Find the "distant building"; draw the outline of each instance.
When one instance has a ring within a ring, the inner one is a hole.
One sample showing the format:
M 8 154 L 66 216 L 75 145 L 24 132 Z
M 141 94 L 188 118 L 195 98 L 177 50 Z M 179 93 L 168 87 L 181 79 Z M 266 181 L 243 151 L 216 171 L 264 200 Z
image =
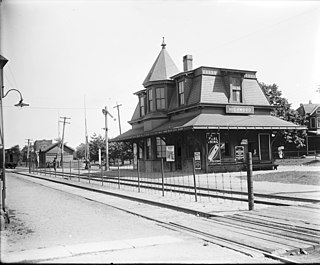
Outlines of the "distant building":
M 320 104 L 313 104 L 310 100 L 308 104 L 300 104 L 300 106 L 297 110 L 300 114 L 306 118 L 307 124 L 307 144 L 306 142 L 307 148 L 307 152 L 314 151 L 319 154 L 320 150 Z
M 251 151 L 256 167 L 273 168 L 273 159 L 271 149 L 272 136 L 279 130 L 296 129 L 304 129 L 306 128 L 270 115 L 272 108 L 267 97 L 257 81 L 256 71 L 201 66 L 193 70 L 193 59 L 191 55 L 184 55 L 183 60 L 183 71 L 180 72 L 168 53 L 163 42 L 162 48 L 143 83 L 143 88 L 135 93 L 139 100 L 130 122 L 133 128 L 110 141 L 125 141 L 133 143 L 134 163 L 136 167 L 138 158 L 140 167 L 146 171 L 159 171 L 161 166 L 160 160 L 164 158 L 164 166 L 166 170 L 192 170 L 193 158 L 197 169 L 205 172 L 222 171 L 233 171 L 245 168 L 246 153 Z
M 61 146 L 60 141 L 49 146 L 43 150 L 39 150 L 39 167 L 45 167 L 52 163 L 54 159 L 55 157 L 56 159 L 58 168 L 60 166 L 61 158 Z M 70 163 L 70 161 L 73 161 L 73 155 L 75 151 L 74 149 L 64 144 L 63 153 L 63 162 L 66 163 Z

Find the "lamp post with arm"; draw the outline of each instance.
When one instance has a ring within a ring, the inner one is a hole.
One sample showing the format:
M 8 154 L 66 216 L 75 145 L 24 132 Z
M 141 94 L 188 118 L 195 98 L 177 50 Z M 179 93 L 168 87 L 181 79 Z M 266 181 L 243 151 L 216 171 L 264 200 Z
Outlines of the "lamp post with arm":
M 10 89 L 5 93 L 4 94 L 3 77 L 3 68 L 7 62 L 8 60 L 3 57 L 0 54 L 0 83 L 1 87 L 0 92 L 0 116 L 1 120 L 0 127 L 0 146 L 2 154 L 2 158 L 1 160 L 2 166 L 1 170 L 2 190 L 2 199 L 1 201 L 2 205 L 2 209 L 8 219 L 8 214 L 6 211 L 5 207 L 6 189 L 5 166 L 5 154 L 4 133 L 4 121 L 3 116 L 4 118 L 3 111 L 3 98 L 7 96 L 9 92 L 14 91 L 20 94 L 20 101 L 16 104 L 13 106 L 20 107 L 29 106 L 29 104 L 23 103 L 23 98 L 21 92 L 17 89 L 14 88 Z

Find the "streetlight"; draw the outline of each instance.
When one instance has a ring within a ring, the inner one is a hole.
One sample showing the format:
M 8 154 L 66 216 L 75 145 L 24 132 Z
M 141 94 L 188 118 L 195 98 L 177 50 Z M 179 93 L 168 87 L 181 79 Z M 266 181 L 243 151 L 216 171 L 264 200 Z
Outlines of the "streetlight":
M 17 104 L 13 105 L 19 107 L 29 106 L 29 104 L 23 103 L 23 99 L 22 95 L 20 91 L 14 88 L 9 90 L 4 94 L 3 77 L 3 68 L 7 62 L 8 60 L 4 58 L 4 57 L 0 55 L 0 83 L 1 87 L 0 92 L 0 110 L 1 114 L 0 115 L 1 121 L 0 126 L 1 124 L 0 133 L 0 148 L 2 148 L 2 170 L 1 175 L 3 184 L 2 187 L 2 209 L 4 213 L 5 213 L 8 220 L 9 220 L 9 217 L 7 211 L 6 213 L 5 205 L 6 191 L 5 170 L 5 154 L 4 135 L 4 131 L 3 110 L 3 101 L 2 99 L 7 96 L 9 92 L 14 91 L 18 92 L 20 96 L 20 100 Z

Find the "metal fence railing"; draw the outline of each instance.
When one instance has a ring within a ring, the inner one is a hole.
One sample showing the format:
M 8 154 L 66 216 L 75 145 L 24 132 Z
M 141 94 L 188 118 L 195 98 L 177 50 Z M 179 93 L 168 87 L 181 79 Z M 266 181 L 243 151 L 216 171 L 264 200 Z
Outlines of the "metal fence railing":
M 239 164 L 239 170 L 235 172 L 211 173 L 202 173 L 196 170 L 192 158 L 188 162 L 192 167 L 188 170 L 178 170 L 170 171 L 170 166 L 163 160 L 153 161 L 154 165 L 150 165 L 154 168 L 160 169 L 152 172 L 148 172 L 144 160 L 139 160 L 135 166 L 131 164 L 127 165 L 121 165 L 120 163 L 110 166 L 107 172 L 105 168 L 94 165 L 86 169 L 85 164 L 80 161 L 75 161 L 66 163 L 55 169 L 52 167 L 37 168 L 33 162 L 28 170 L 33 173 L 53 177 L 71 179 L 75 181 L 99 185 L 114 189 L 157 195 L 158 196 L 174 198 L 183 198 L 190 201 L 213 202 L 219 200 L 224 200 L 237 201 L 244 203 L 248 200 L 247 179 L 247 173 L 242 170 L 243 165 Z

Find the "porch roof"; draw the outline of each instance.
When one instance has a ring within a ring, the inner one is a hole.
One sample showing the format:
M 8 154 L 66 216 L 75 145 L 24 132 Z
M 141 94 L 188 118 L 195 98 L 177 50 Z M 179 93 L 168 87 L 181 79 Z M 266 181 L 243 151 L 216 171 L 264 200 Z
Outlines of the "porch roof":
M 304 129 L 308 129 L 304 126 L 299 125 L 280 119 L 280 118 L 268 115 L 233 115 L 211 114 L 202 113 L 195 116 L 177 120 L 172 120 L 150 131 L 144 131 L 143 127 L 136 129 L 132 129 L 111 140 L 112 141 L 121 141 L 161 134 L 169 133 L 174 131 L 202 129 L 225 129 L 229 130 L 231 129 L 260 130 L 287 129 L 285 130 L 295 129 L 299 130 Z

